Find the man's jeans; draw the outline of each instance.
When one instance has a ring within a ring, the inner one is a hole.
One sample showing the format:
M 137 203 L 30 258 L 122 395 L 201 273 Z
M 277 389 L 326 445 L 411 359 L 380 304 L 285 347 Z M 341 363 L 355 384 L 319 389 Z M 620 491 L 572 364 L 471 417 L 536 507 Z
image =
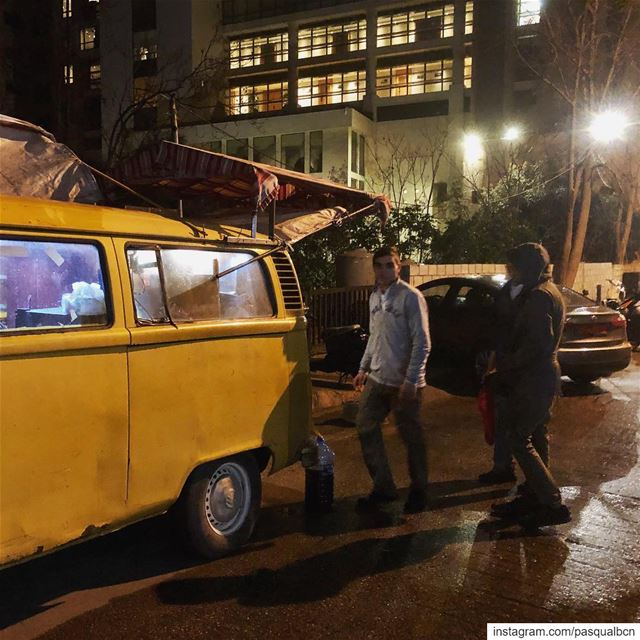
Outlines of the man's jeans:
M 558 506 L 561 502 L 561 496 L 558 486 L 549 469 L 549 451 L 547 425 L 550 419 L 555 399 L 554 395 L 515 394 L 506 401 L 505 422 L 508 434 L 508 439 L 512 452 L 523 472 L 528 486 L 541 504 L 551 507 Z
M 493 467 L 500 470 L 513 469 L 514 462 L 508 438 L 507 424 L 505 424 L 506 406 L 507 400 L 504 395 L 496 393 L 494 396 L 495 420 L 494 448 L 493 455 Z
M 417 389 L 416 397 L 409 401 L 399 401 L 399 388 L 382 385 L 369 378 L 360 399 L 357 421 L 357 427 L 365 463 L 373 482 L 373 492 L 392 496 L 396 491 L 395 483 L 390 469 L 381 431 L 381 425 L 389 413 L 393 412 L 397 428 L 407 448 L 409 471 L 412 489 L 427 490 L 427 462 L 426 449 L 420 417 L 423 389 Z

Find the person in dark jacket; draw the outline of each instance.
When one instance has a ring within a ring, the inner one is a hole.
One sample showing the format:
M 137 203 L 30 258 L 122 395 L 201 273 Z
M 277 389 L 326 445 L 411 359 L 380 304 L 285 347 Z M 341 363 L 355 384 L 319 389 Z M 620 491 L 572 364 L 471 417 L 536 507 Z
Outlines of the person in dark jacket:
M 496 389 L 494 393 L 495 415 L 495 436 L 493 454 L 493 466 L 489 471 L 479 474 L 478 479 L 480 483 L 487 484 L 512 482 L 516 481 L 515 466 L 508 438 L 507 426 L 504 419 L 506 412 L 506 397 L 500 389 Z M 495 328 L 493 342 L 493 350 L 489 356 L 486 366 L 486 372 L 495 369 L 496 359 L 502 356 L 509 343 L 509 333 L 523 298 L 520 294 L 524 286 L 516 282 L 510 277 L 501 289 L 496 297 L 495 310 Z
M 520 304 L 505 334 L 503 349 L 496 353 L 496 368 L 491 377 L 494 388 L 505 396 L 504 420 L 512 453 L 525 475 L 525 489 L 522 495 L 510 502 L 492 506 L 492 514 L 499 517 L 517 517 L 523 526 L 530 528 L 567 522 L 571 519 L 569 509 L 563 504 L 559 488 L 549 469 L 549 451 L 547 427 L 555 400 L 560 390 L 560 369 L 557 359 L 557 352 L 564 324 L 565 311 L 562 296 L 551 280 L 549 255 L 541 244 L 525 243 L 507 252 L 508 268 L 512 275 L 513 286 L 522 286 Z

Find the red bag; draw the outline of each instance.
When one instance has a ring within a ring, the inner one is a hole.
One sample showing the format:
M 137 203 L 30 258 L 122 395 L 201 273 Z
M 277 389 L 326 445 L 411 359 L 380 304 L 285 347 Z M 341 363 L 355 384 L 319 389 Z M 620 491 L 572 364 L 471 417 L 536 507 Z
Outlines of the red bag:
M 494 397 L 492 392 L 488 385 L 483 384 L 480 389 L 477 400 L 478 408 L 481 415 L 484 428 L 484 432 L 485 440 L 488 445 L 493 445 L 495 440 L 495 414 Z

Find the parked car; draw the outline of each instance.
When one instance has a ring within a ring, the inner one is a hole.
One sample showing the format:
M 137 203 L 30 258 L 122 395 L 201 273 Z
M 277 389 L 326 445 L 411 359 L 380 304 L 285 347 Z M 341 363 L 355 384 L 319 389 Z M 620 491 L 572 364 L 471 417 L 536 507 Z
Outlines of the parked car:
M 428 376 L 430 384 L 446 388 L 452 386 L 472 391 L 477 388 L 478 375 L 476 369 L 483 353 L 491 349 L 496 318 L 495 297 L 507 278 L 498 275 L 439 278 L 419 286 L 428 303 L 433 352 L 430 357 Z M 631 346 L 627 339 L 625 318 L 618 312 L 602 305 L 566 287 L 560 287 L 567 309 L 566 323 L 558 355 L 563 374 L 578 382 L 590 382 L 625 368 L 630 362 Z
M 640 293 L 636 293 L 624 301 L 619 305 L 618 310 L 627 318 L 627 330 L 628 338 L 634 350 L 638 350 L 640 346 Z

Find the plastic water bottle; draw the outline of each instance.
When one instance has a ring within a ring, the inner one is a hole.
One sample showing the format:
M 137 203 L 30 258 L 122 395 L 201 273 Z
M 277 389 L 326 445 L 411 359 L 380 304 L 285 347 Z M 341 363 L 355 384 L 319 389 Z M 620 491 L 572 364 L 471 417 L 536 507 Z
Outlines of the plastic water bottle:
M 317 449 L 317 461 L 312 467 L 305 469 L 305 507 L 307 511 L 316 512 L 331 512 L 334 494 L 334 468 L 335 454 L 327 444 L 322 436 L 317 436 L 315 442 Z

